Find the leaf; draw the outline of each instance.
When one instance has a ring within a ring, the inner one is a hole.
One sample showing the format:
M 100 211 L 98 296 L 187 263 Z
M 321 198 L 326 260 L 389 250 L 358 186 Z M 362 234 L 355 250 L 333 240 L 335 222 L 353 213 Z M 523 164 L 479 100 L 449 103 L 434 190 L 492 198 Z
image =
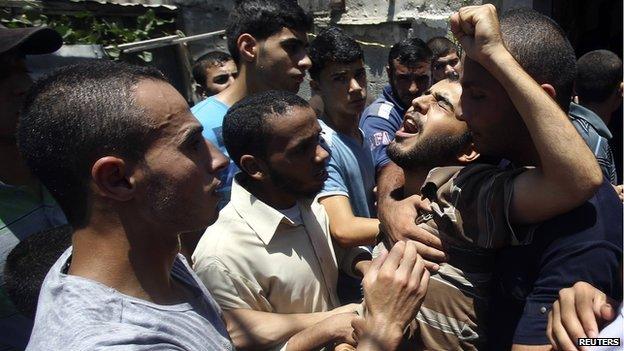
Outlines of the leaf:
M 153 59 L 153 54 L 150 52 L 146 51 L 142 51 L 141 53 L 137 55 L 140 59 L 147 63 L 151 62 Z

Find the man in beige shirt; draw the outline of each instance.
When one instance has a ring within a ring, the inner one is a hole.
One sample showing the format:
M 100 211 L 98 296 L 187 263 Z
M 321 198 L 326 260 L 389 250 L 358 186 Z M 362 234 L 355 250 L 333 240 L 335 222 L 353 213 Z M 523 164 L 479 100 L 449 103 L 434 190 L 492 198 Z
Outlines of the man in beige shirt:
M 304 100 L 291 93 L 271 91 L 246 98 L 229 110 L 224 120 L 223 131 L 224 141 L 230 155 L 241 171 L 233 182 L 231 201 L 222 211 L 216 223 L 207 229 L 193 255 L 194 269 L 223 309 L 230 335 L 238 348 L 284 348 L 290 350 L 314 349 L 326 344 L 346 342 L 353 344 L 351 322 L 357 305 L 339 306 L 336 288 L 339 267 L 349 274 L 354 274 L 353 262 L 371 256 L 366 250 L 357 248 L 344 252 L 334 250 L 329 232 L 327 215 L 323 207 L 313 200 L 313 196 L 320 190 L 327 176 L 325 164 L 328 154 L 320 145 L 320 127 L 314 112 Z M 291 336 L 309 327 L 304 337 Z

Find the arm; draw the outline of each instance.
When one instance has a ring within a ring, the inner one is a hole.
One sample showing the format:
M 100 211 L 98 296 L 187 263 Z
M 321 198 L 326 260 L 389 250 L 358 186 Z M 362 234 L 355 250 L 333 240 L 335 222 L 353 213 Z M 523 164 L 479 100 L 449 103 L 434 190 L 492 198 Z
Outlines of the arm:
M 353 319 L 358 316 L 353 313 L 341 313 L 328 318 L 320 322 L 309 328 L 305 329 L 291 337 L 288 342 L 286 351 L 312 350 L 316 350 L 330 343 L 346 343 L 351 345 L 355 345 L 355 341 L 353 338 L 353 329 L 351 325 Z
M 599 327 L 613 320 L 616 316 L 614 308 L 614 301 L 609 298 L 605 294 L 588 283 L 584 282 L 577 282 L 571 287 L 560 290 L 558 300 L 554 302 L 552 309 L 549 313 L 548 319 L 547 334 L 552 347 L 556 350 L 575 350 L 579 338 L 598 337 Z
M 375 218 L 356 217 L 353 213 L 348 197 L 341 195 L 322 197 L 319 201 L 325 208 L 329 219 L 329 227 L 331 236 L 341 247 L 346 248 L 361 245 L 374 245 L 376 236 L 379 232 L 379 221 Z
M 567 117 L 552 98 L 526 73 L 507 50 L 501 38 L 495 7 L 489 5 L 464 7 L 457 13 L 451 16 L 451 29 L 465 49 L 468 56 L 480 64 L 492 74 L 503 87 L 525 123 L 539 157 L 539 167 L 523 173 L 514 180 L 514 190 L 510 208 L 510 218 L 513 223 L 520 224 L 537 223 L 575 208 L 592 196 L 604 179 L 594 156 Z
M 380 170 L 378 178 L 378 217 L 381 222 L 383 232 L 388 235 L 395 242 L 408 239 L 416 241 L 419 254 L 427 260 L 435 262 L 440 262 L 445 260 L 445 255 L 442 249 L 442 243 L 440 238 L 417 226 L 415 221 L 418 215 L 417 208 L 421 206 L 420 196 L 414 195 L 398 201 L 398 198 L 402 197 L 401 190 L 404 183 L 404 175 L 402 169 L 392 162 L 391 162 Z M 428 268 L 434 268 L 435 264 L 428 264 Z
M 353 304 L 340 307 L 331 311 L 325 312 L 290 314 L 282 314 L 258 311 L 247 309 L 232 309 L 223 311 L 228 332 L 234 344 L 237 349 L 262 349 L 276 346 L 284 343 L 297 333 L 337 314 L 342 314 L 355 311 L 356 305 Z

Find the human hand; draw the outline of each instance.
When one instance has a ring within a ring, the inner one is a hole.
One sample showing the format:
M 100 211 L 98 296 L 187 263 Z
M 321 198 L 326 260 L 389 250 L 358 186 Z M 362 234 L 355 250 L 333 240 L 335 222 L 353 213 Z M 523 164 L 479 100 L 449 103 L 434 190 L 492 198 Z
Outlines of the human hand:
M 372 262 L 371 260 L 361 260 L 355 264 L 355 271 L 360 273 L 363 276 L 367 273 L 368 269 L 369 269 Z
M 415 241 L 418 252 L 425 260 L 426 268 L 436 270 L 440 267 L 436 263 L 445 261 L 446 257 L 443 251 L 442 241 L 435 235 L 416 225 L 416 219 L 418 215 L 418 209 L 422 209 L 430 211 L 429 202 L 416 194 L 399 201 L 387 201 L 378 210 L 378 216 L 381 222 L 382 231 L 389 236 L 395 242 L 407 240 L 411 240 Z
M 353 351 L 357 349 L 352 345 L 346 343 L 342 343 L 335 346 L 334 347 L 334 351 Z
M 470 58 L 483 65 L 497 52 L 501 50 L 506 50 L 503 43 L 500 31 L 500 27 L 495 7 L 491 4 L 479 6 L 469 6 L 460 8 L 458 12 L 450 16 L 450 23 L 451 31 L 460 43 L 462 47 Z
M 364 298 L 367 308 L 366 324 L 367 334 L 373 333 L 379 337 L 401 337 L 405 327 L 415 316 L 425 296 L 429 280 L 429 273 L 425 268 L 424 261 L 417 252 L 416 243 L 412 241 L 404 242 L 396 243 L 389 253 L 385 253 L 373 260 L 368 272 L 363 278 Z
M 559 299 L 553 303 L 552 309 L 549 313 L 547 328 L 547 335 L 551 344 L 555 350 L 584 350 L 584 347 L 577 347 L 578 338 L 584 338 L 589 337 L 594 338 L 598 336 L 599 328 L 611 321 L 616 317 L 616 312 L 613 307 L 615 302 L 610 299 L 602 292 L 586 282 L 576 282 L 572 288 L 561 289 L 559 293 Z
M 320 322 L 325 325 L 329 328 L 331 328 L 332 339 L 335 344 L 343 344 L 356 345 L 356 342 L 354 338 L 354 331 L 352 325 L 352 321 L 359 316 L 354 313 L 339 313 L 341 314 L 336 314 Z

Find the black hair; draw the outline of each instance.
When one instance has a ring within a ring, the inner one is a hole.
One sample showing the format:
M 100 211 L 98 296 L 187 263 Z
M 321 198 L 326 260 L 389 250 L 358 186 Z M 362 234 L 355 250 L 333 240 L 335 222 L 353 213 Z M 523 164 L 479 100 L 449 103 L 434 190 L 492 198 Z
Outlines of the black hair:
M 84 227 L 88 218 L 90 193 L 88 188 L 91 167 L 96 160 L 105 155 L 116 155 L 132 162 L 141 160 L 153 136 L 152 131 L 156 128 L 140 106 L 136 106 L 134 90 L 139 81 L 149 79 L 167 82 L 162 73 L 154 68 L 137 66 L 103 60 L 94 60 L 64 67 L 36 82 L 26 96 L 17 131 L 18 146 L 32 172 L 44 184 L 60 205 L 69 221 L 76 228 Z
M 575 84 L 576 91 L 579 98 L 579 102 L 603 102 L 617 90 L 619 85 L 622 81 L 622 72 L 623 64 L 621 59 L 614 53 L 607 50 L 596 50 L 584 54 L 577 62 L 578 69 Z
M 224 118 L 222 133 L 225 146 L 233 162 L 241 169 L 240 158 L 244 155 L 253 155 L 262 158 L 266 157 L 271 131 L 269 119 L 283 115 L 293 107 L 310 107 L 307 101 L 290 92 L 272 90 L 265 92 L 250 95 L 235 104 L 229 109 Z
M 436 37 L 429 39 L 426 44 L 431 51 L 435 60 L 440 57 L 445 56 L 453 52 L 457 53 L 459 57 L 460 52 L 457 45 L 446 37 Z
M 192 74 L 195 82 L 205 88 L 206 76 L 206 68 L 213 66 L 219 66 L 233 59 L 228 53 L 217 51 L 211 51 L 204 55 L 203 55 L 196 60 L 192 68 Z
M 527 8 L 518 8 L 506 12 L 502 15 L 500 21 L 501 31 L 504 43 L 512 55 L 529 75 L 540 84 L 549 83 L 556 89 L 556 95 L 555 100 L 564 111 L 568 111 L 573 88 L 574 79 L 576 74 L 576 59 L 574 51 L 563 30 L 554 20 L 534 10 Z
M 228 49 L 235 63 L 239 66 L 240 58 L 237 43 L 238 38 L 244 33 L 248 33 L 258 40 L 264 40 L 278 32 L 284 27 L 293 30 L 301 32 L 308 32 L 312 27 L 313 21 L 312 17 L 301 8 L 295 0 L 239 0 L 235 5 L 229 17 L 226 32 Z
M 394 70 L 394 66 L 393 62 L 396 58 L 402 65 L 413 66 L 421 62 L 431 62 L 432 58 L 432 52 L 422 40 L 418 38 L 407 38 L 393 45 L 390 50 L 388 58 L 388 64 L 391 70 Z
M 364 58 L 362 49 L 358 43 L 352 38 L 344 33 L 342 29 L 332 26 L 322 30 L 310 44 L 309 51 L 309 58 L 311 59 L 312 65 L 309 71 L 311 78 L 315 80 L 319 79 L 320 73 L 327 63 L 333 62 L 338 63 L 351 63 Z
M 21 241 L 9 254 L 6 261 L 4 276 L 6 293 L 17 309 L 25 316 L 34 319 L 40 290 L 45 277 L 58 258 L 71 244 L 72 227 L 66 225 L 46 230 L 33 234 Z

